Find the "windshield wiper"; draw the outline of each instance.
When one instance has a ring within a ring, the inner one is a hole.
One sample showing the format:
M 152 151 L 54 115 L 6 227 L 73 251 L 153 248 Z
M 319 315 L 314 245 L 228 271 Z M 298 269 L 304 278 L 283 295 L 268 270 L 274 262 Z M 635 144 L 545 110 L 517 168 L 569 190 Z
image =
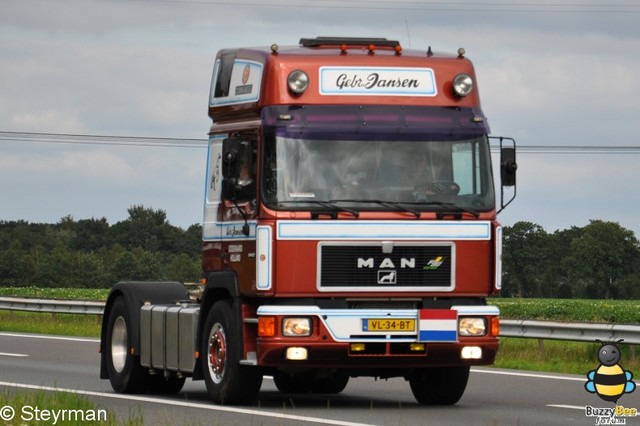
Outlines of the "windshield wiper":
M 393 208 L 399 211 L 407 212 L 413 214 L 416 218 L 420 218 L 421 212 L 401 205 L 407 203 L 402 203 L 390 201 L 381 200 L 363 199 L 338 199 L 336 200 L 330 200 L 331 203 L 340 202 L 370 203 L 378 204 L 383 206 Z
M 452 214 L 459 213 L 467 213 L 472 215 L 476 218 L 480 216 L 479 212 L 459 206 L 453 203 L 448 203 L 435 201 L 427 202 L 396 202 L 383 200 L 367 199 L 338 199 L 329 201 L 333 203 L 338 202 L 371 203 L 375 203 L 387 207 L 396 208 L 396 209 L 414 214 L 419 219 L 421 212 L 405 206 L 409 205 L 423 206 L 427 205 L 436 206 L 448 209 L 453 210 Z M 443 212 L 437 212 L 438 216 L 445 215 L 450 212 L 445 211 Z
M 343 212 L 351 214 L 358 219 L 359 215 L 359 211 L 352 209 L 336 205 L 331 201 L 306 200 L 291 200 L 287 201 L 279 201 L 278 204 L 287 204 L 285 203 L 294 204 L 315 204 L 333 210 L 333 212 Z M 317 219 L 317 212 L 315 216 Z M 312 211 L 312 217 L 314 214 Z
M 414 204 L 429 205 L 433 205 L 449 209 L 453 209 L 455 211 L 452 213 L 468 213 L 472 215 L 476 218 L 479 217 L 480 213 L 474 210 L 468 209 L 457 205 L 453 203 L 448 203 L 442 202 L 433 201 L 429 202 L 416 203 Z M 443 212 L 439 212 L 440 216 L 449 213 L 445 211 Z M 413 204 L 415 203 L 410 203 Z

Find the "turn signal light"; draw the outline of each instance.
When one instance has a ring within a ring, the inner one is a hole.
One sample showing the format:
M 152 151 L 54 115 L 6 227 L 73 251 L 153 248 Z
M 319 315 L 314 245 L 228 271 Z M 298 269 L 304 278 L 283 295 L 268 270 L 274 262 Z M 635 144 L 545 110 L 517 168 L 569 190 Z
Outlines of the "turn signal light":
M 491 334 L 496 337 L 498 337 L 500 333 L 499 318 L 497 317 L 493 317 L 491 320 Z
M 258 335 L 261 337 L 270 337 L 275 336 L 275 332 L 276 328 L 275 324 L 276 322 L 275 317 L 269 316 L 259 316 L 258 321 Z

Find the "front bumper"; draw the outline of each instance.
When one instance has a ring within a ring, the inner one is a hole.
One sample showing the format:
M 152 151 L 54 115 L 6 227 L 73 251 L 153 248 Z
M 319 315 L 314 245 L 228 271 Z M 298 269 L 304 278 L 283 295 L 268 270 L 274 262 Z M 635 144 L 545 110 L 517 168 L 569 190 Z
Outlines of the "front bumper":
M 496 328 L 490 325 L 497 323 L 499 308 L 492 306 L 454 306 L 448 309 L 322 309 L 316 306 L 277 306 L 269 305 L 260 307 L 257 312 L 259 321 L 267 319 L 275 323 L 273 335 L 257 337 L 256 360 L 259 366 L 285 368 L 298 367 L 321 368 L 416 368 L 433 366 L 491 365 L 494 361 L 499 345 Z M 285 318 L 310 318 L 312 326 L 308 336 L 283 336 L 281 324 Z M 464 318 L 484 318 L 487 325 L 485 334 L 476 336 L 463 336 L 458 333 L 459 321 Z M 295 359 L 291 357 L 289 353 L 296 353 Z

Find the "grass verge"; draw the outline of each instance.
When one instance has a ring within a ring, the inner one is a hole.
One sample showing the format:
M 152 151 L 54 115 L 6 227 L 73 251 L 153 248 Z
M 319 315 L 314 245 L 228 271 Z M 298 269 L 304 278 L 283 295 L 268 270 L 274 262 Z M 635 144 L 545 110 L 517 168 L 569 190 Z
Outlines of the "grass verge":
M 122 425 L 135 426 L 144 424 L 141 414 L 129 413 L 128 417 L 118 416 L 106 409 L 98 407 L 91 399 L 72 393 L 60 392 L 30 391 L 11 389 L 6 389 L 0 393 L 0 403 L 2 419 L 8 424 L 20 425 L 25 424 L 85 425 Z
M 18 332 L 85 337 L 100 337 L 101 316 L 93 315 L 56 314 L 10 311 L 0 310 L 0 331 L 7 332 Z
M 501 345 L 494 366 L 500 368 L 550 372 L 585 375 L 591 370 L 595 369 L 600 365 L 597 355 L 601 344 L 586 342 L 575 342 L 551 340 L 543 340 L 541 345 L 537 339 L 509 338 L 500 338 Z M 620 364 L 625 370 L 633 371 L 634 375 L 640 370 L 640 361 L 636 355 L 631 354 L 631 349 L 629 345 L 618 345 L 622 352 Z

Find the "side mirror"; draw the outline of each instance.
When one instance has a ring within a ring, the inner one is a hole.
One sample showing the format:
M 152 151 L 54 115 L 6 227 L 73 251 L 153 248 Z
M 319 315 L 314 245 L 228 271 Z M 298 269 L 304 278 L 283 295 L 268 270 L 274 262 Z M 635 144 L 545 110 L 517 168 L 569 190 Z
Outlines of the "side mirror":
M 516 173 L 518 166 L 516 160 L 516 143 L 514 139 L 505 137 L 491 137 L 490 135 L 489 140 L 498 140 L 500 147 L 500 164 L 501 186 L 501 208 L 496 212 L 499 213 L 515 199 L 517 191 L 516 186 Z M 509 194 L 505 195 L 505 188 L 512 188 L 509 192 L 511 197 L 507 200 Z M 504 146 L 505 142 L 509 143 L 512 146 Z
M 507 187 L 511 187 L 516 185 L 516 173 L 517 169 L 516 156 L 516 151 L 515 147 L 501 147 L 501 181 L 502 185 Z

